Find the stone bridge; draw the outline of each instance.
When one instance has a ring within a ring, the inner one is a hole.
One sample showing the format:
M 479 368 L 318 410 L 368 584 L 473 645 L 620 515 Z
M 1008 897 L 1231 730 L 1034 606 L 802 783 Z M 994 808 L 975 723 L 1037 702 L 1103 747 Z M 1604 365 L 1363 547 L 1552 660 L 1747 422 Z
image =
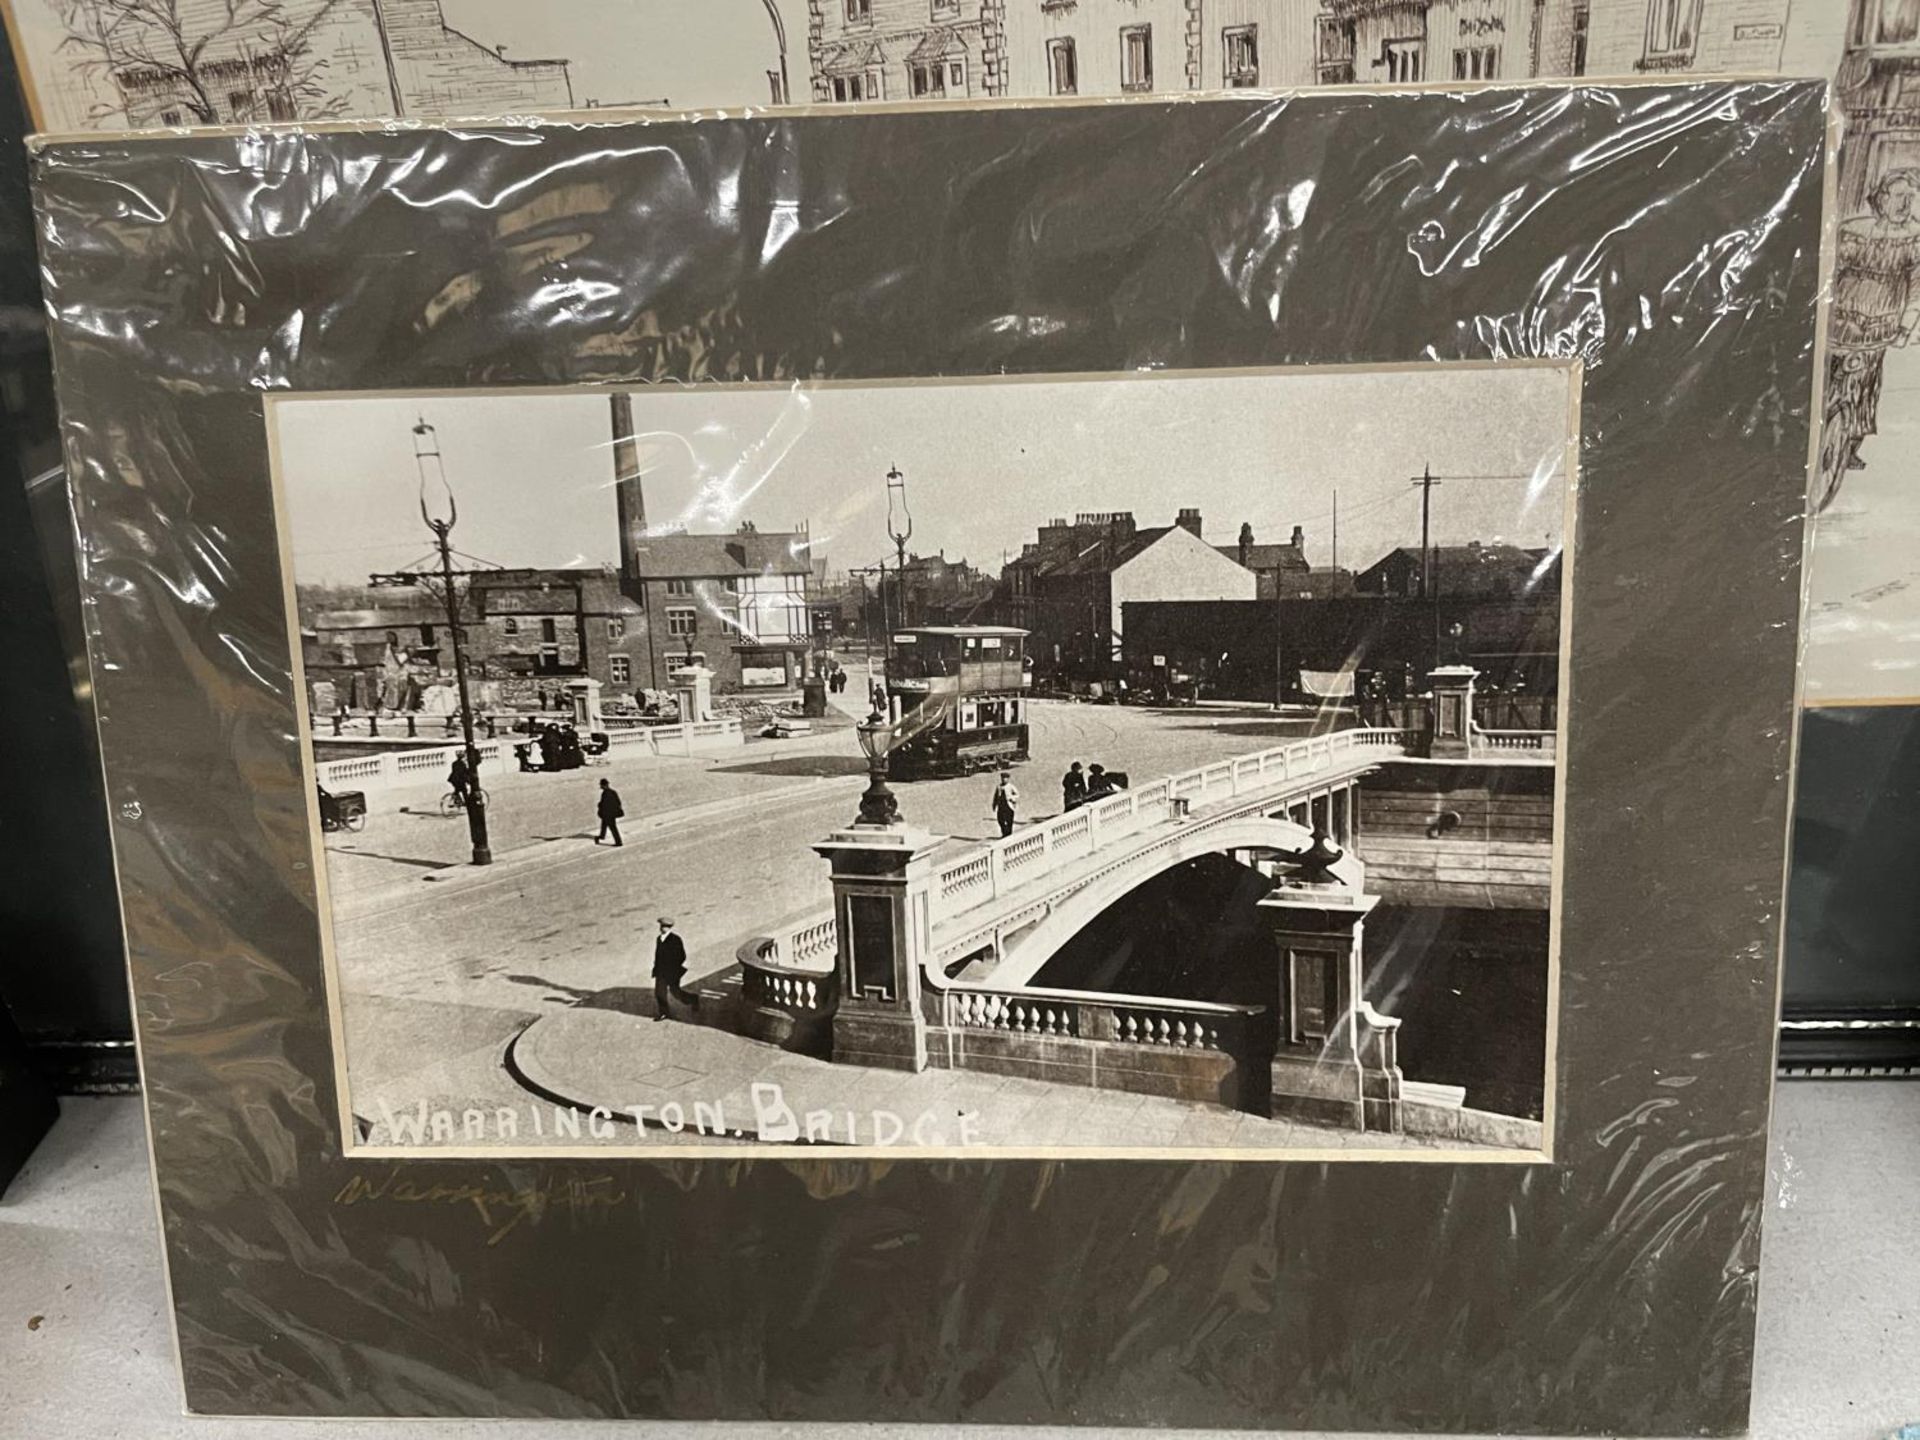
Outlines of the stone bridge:
M 1166 778 L 1111 796 L 989 843 L 935 850 L 925 898 L 922 962 L 928 979 L 937 985 L 967 970 L 998 988 L 1026 984 L 1062 944 L 1112 903 L 1155 875 L 1207 853 L 1304 852 L 1318 827 L 1345 848 L 1357 832 L 1353 782 L 1385 761 L 1406 754 L 1406 731 L 1356 729 L 1296 741 Z M 756 943 L 752 964 L 791 983 L 832 974 L 839 935 L 832 908 L 825 908 Z M 1357 888 L 1363 879 L 1358 861 L 1348 856 L 1336 868 Z
M 1294 741 L 1147 783 L 991 842 L 959 845 L 897 825 L 853 825 L 814 847 L 832 866 L 834 906 L 741 948 L 743 1028 L 760 1038 L 852 1063 L 910 1069 L 969 1068 L 1185 1098 L 1366 1130 L 1415 1129 L 1461 1137 L 1473 1112 L 1405 1097 L 1396 1056 L 1399 1019 L 1378 1014 L 1362 995 L 1364 920 L 1377 903 L 1359 856 L 1362 778 L 1410 760 L 1442 788 L 1459 776 L 1526 770 L 1550 788 L 1553 736 L 1480 730 L 1473 725 L 1471 671 L 1435 672 L 1433 723 L 1424 731 L 1357 728 Z M 1036 987 L 1034 976 L 1084 926 L 1153 877 L 1206 854 L 1228 854 L 1267 873 L 1274 887 L 1260 905 L 1276 944 L 1275 1004 L 1255 1006 Z M 1485 1115 L 1472 1139 L 1518 1148 L 1539 1148 L 1538 1123 Z M 1317 834 L 1328 837 L 1339 858 L 1302 863 Z

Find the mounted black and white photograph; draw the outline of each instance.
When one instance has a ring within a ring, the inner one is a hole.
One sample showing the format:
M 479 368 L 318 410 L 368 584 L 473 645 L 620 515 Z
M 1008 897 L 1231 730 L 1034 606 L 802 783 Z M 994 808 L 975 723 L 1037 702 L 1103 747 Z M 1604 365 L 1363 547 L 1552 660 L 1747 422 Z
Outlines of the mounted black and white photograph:
M 343 1126 L 360 1152 L 780 1151 L 1529 1160 L 1551 1156 L 1558 829 L 1577 369 L 1528 363 L 896 382 L 272 396 L 267 411 L 301 698 Z

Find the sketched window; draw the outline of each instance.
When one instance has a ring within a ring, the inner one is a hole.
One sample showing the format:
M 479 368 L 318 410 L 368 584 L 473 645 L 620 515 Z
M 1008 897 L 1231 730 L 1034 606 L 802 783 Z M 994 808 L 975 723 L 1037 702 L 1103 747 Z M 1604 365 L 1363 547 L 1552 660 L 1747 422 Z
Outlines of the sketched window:
M 1590 25 L 1590 6 L 1584 2 L 1575 6 L 1572 16 L 1572 46 L 1570 72 L 1573 76 L 1583 76 L 1586 72 Z
M 1424 39 L 1398 39 L 1387 41 L 1384 50 L 1387 73 L 1386 79 L 1390 83 L 1418 83 L 1424 79 Z
M 844 0 L 846 21 L 850 24 L 869 24 L 872 19 L 872 0 Z
M 963 95 L 967 93 L 967 76 L 965 60 L 955 60 L 948 63 L 948 88 L 955 93 Z
M 1078 91 L 1078 78 L 1077 55 L 1074 39 L 1069 38 L 1050 40 L 1047 47 L 1050 93 L 1054 95 L 1076 95 Z
M 1920 6 L 1912 0 L 1857 0 L 1849 43 L 1852 48 L 1905 51 L 1909 56 L 1920 51 Z
M 607 619 L 607 635 L 609 640 L 618 640 L 624 638 L 626 632 L 625 627 L 625 621 L 623 617 L 614 616 Z
M 1137 25 L 1123 28 L 1121 32 L 1122 56 L 1122 89 L 1127 92 L 1139 92 L 1151 90 L 1153 83 L 1152 52 L 1152 30 L 1150 25 Z
M 540 621 L 542 641 L 548 644 L 557 643 L 557 621 L 552 618 L 545 618 Z
M 693 595 L 693 583 L 691 579 L 679 578 L 667 580 L 666 585 L 666 594 L 671 597 L 685 597 Z
M 915 98 L 939 98 L 945 96 L 945 77 L 946 71 L 944 62 L 936 61 L 928 64 L 914 63 L 909 68 L 909 94 Z
M 1679 65 L 1692 61 L 1697 43 L 1703 0 L 1650 0 L 1646 50 L 1646 62 Z
M 1457 48 L 1453 55 L 1453 78 L 1457 80 L 1483 80 L 1497 78 L 1499 47 L 1489 45 Z
M 693 608 L 674 607 L 667 610 L 667 629 L 669 636 L 681 638 L 691 637 L 695 634 L 696 612 Z
M 630 658 L 624 655 L 614 655 L 609 658 L 609 676 L 611 684 L 622 685 L 630 683 L 631 677 Z
M 1356 22 L 1352 19 L 1324 15 L 1317 18 L 1316 73 L 1320 84 L 1351 84 L 1355 79 Z
M 503 620 L 503 633 L 507 638 L 516 637 L 520 631 L 517 619 L 509 617 Z
M 959 0 L 931 0 L 931 12 L 933 20 L 950 19 L 957 18 L 959 13 Z
M 182 122 L 182 111 L 176 108 L 170 108 L 161 111 L 158 118 L 161 124 L 167 126 L 179 126 Z
M 1259 84 L 1259 64 L 1256 26 L 1247 25 L 1227 28 L 1223 33 L 1223 72 L 1225 85 L 1230 88 L 1244 88 Z

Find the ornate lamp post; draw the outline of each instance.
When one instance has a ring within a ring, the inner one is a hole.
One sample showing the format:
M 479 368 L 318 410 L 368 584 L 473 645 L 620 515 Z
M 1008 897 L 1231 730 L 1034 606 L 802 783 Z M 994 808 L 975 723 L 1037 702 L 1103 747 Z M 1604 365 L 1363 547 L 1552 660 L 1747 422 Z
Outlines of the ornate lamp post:
M 899 599 L 896 608 L 899 624 L 903 629 L 910 623 L 907 608 L 906 574 L 906 545 L 912 534 L 912 518 L 907 505 L 904 474 L 896 466 L 891 467 L 886 477 L 888 506 L 887 533 L 895 544 L 897 561 L 896 586 Z
M 861 797 L 856 825 L 869 828 L 894 828 L 900 825 L 900 813 L 896 798 L 887 785 L 887 761 L 892 739 L 892 728 L 886 716 L 876 709 L 856 727 L 858 742 L 868 761 L 869 785 Z
M 484 794 L 479 784 L 479 757 L 474 739 L 474 728 L 461 635 L 459 608 L 454 586 L 449 535 L 457 520 L 457 505 L 445 476 L 435 428 L 421 418 L 412 430 L 419 483 L 419 501 L 422 518 L 434 536 L 439 556 L 464 743 L 464 753 L 471 781 L 467 807 L 473 865 L 491 864 Z

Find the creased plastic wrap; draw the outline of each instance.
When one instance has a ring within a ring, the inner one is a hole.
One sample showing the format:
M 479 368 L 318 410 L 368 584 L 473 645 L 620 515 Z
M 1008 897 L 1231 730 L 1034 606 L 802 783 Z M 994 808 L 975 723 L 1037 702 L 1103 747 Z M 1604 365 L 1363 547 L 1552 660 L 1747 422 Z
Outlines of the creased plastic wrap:
M 1732 81 L 987 109 L 104 137 L 42 144 L 35 179 L 101 732 L 187 1399 L 201 1412 L 978 1421 L 1659 1433 L 1737 1431 L 1746 1416 L 1784 888 L 1828 141 L 1826 92 L 1814 83 Z

